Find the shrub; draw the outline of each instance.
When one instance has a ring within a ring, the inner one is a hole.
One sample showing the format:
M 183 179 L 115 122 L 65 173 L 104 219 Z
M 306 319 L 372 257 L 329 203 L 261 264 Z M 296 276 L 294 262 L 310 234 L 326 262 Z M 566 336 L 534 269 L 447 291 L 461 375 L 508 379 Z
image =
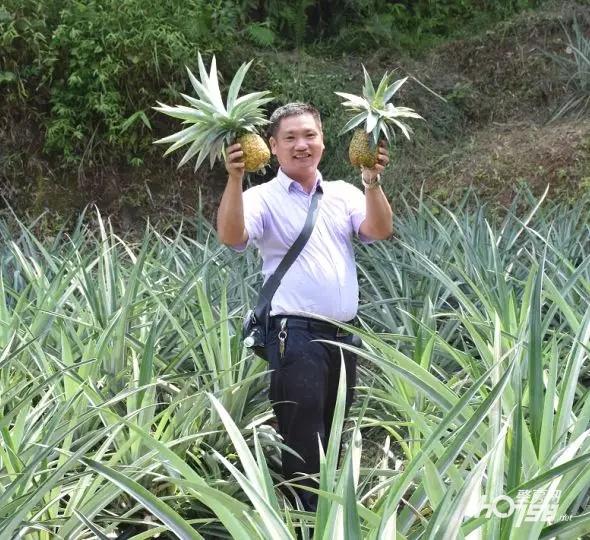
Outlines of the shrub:
M 150 137 L 145 137 L 150 124 L 147 112 L 154 102 L 154 89 L 158 89 L 158 94 L 173 94 L 187 83 L 181 66 L 195 62 L 197 49 L 212 52 L 228 41 L 237 15 L 231 2 L 212 3 L 202 0 L 183 2 L 168 0 L 147 6 L 139 0 L 71 2 L 30 0 L 23 5 L 15 0 L 10 0 L 0 12 L 0 52 L 5 59 L 0 72 L 0 79 L 17 82 L 20 89 L 29 88 L 36 83 L 40 85 L 47 99 L 36 100 L 37 107 L 47 108 L 45 119 L 46 134 L 45 149 L 51 153 L 61 154 L 66 161 L 79 161 L 84 154 L 105 156 L 117 152 L 130 158 L 149 148 Z M 20 91 L 21 97 L 29 97 L 29 92 Z M 58 12 L 60 17 L 49 17 Z

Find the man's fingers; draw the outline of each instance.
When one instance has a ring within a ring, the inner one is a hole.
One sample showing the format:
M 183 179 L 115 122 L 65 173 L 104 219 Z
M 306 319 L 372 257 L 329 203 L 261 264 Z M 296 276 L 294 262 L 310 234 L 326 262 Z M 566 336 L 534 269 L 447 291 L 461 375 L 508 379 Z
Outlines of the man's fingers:
M 225 166 L 228 173 L 232 176 L 236 176 L 243 177 L 245 170 L 245 162 L 243 161 L 243 157 L 244 153 L 240 144 L 236 142 L 236 144 L 231 145 L 226 148 L 226 155 Z
M 378 163 L 384 166 L 388 165 L 390 161 L 388 148 L 384 146 L 380 146 L 377 158 L 378 159 Z
M 228 162 L 232 162 L 242 157 L 243 155 L 243 151 L 238 149 L 231 152 L 227 153 L 227 160 Z
M 239 152 L 238 155 L 233 157 L 229 156 L 226 164 L 227 168 L 238 170 L 236 169 L 243 169 L 245 166 L 245 162 L 241 160 L 243 152 Z
M 384 167 L 388 165 L 390 161 L 388 156 L 384 156 L 380 155 L 376 164 L 376 166 L 382 166 Z
M 240 151 L 229 155 L 227 160 L 229 165 L 237 162 L 240 160 L 242 160 L 243 154 L 244 153 Z
M 245 162 L 232 162 L 228 163 L 228 168 L 237 170 L 246 168 L 245 167 Z
M 239 151 L 243 148 L 241 148 L 241 144 L 237 143 L 231 145 L 226 148 L 226 152 L 228 155 L 233 152 Z
M 234 162 L 242 157 L 243 153 L 242 148 L 240 144 L 234 144 L 226 148 L 226 161 L 228 164 Z
M 226 167 L 228 170 L 233 170 L 237 171 L 241 170 L 245 168 L 245 164 L 242 159 L 244 154 L 240 144 L 234 144 L 226 148 Z

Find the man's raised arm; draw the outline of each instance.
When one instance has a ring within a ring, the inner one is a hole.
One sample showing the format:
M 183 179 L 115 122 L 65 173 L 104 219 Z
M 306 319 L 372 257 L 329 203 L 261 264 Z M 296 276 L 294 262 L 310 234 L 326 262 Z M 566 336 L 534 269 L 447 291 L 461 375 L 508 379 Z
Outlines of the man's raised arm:
M 219 241 L 224 244 L 230 246 L 237 246 L 245 244 L 248 239 L 248 234 L 245 228 L 243 207 L 242 186 L 245 169 L 245 163 L 242 161 L 243 153 L 239 144 L 235 144 L 227 148 L 227 154 L 225 163 L 228 174 L 228 180 L 218 209 L 217 218 L 217 230 Z
M 393 233 L 392 210 L 390 205 L 378 182 L 378 177 L 383 171 L 389 162 L 389 157 L 388 150 L 385 144 L 380 144 L 379 149 L 378 160 L 375 166 L 371 169 L 366 168 L 362 170 L 362 179 L 365 186 L 366 212 L 366 219 L 360 224 L 359 233 L 372 240 L 381 240 L 388 239 Z

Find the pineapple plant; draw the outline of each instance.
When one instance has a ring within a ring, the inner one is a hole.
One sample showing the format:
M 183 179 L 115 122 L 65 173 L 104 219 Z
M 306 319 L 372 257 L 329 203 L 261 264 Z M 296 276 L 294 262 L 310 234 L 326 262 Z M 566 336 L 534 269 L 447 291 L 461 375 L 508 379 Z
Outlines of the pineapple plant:
M 155 141 L 156 145 L 172 143 L 164 155 L 191 144 L 179 163 L 179 168 L 196 155 L 195 172 L 208 156 L 211 168 L 217 159 L 225 159 L 225 147 L 236 142 L 241 143 L 246 172 L 255 172 L 264 168 L 270 160 L 270 151 L 265 141 L 258 133 L 259 128 L 268 123 L 262 107 L 273 99 L 268 91 L 255 92 L 238 97 L 239 90 L 252 61 L 241 65 L 230 84 L 225 105 L 221 94 L 215 56 L 212 57 L 209 75 L 199 52 L 198 61 L 200 80 L 195 77 L 187 67 L 189 78 L 198 98 L 181 94 L 190 106 L 183 105 L 169 106 L 159 102 L 155 109 L 169 116 L 182 120 L 187 127 L 176 133 Z
M 407 77 L 391 83 L 392 74 L 386 72 L 377 88 L 375 88 L 367 71 L 363 65 L 364 79 L 364 85 L 362 89 L 362 96 L 341 92 L 334 92 L 340 97 L 345 99 L 342 105 L 356 114 L 346 124 L 339 134 L 342 135 L 351 130 L 355 129 L 349 148 L 349 158 L 352 166 L 371 168 L 377 163 L 378 150 L 377 146 L 382 139 L 390 143 L 395 137 L 395 128 L 399 129 L 409 140 L 412 129 L 399 119 L 404 118 L 423 118 L 412 109 L 407 107 L 394 106 L 390 101 L 398 90 L 406 82 Z

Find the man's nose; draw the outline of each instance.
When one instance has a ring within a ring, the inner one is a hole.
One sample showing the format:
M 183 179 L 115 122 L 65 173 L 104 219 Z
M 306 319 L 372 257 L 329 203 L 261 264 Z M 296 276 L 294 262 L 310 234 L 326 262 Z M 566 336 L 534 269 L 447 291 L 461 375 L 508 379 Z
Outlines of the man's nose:
M 303 148 L 307 148 L 307 141 L 304 139 L 306 138 L 298 138 L 296 141 L 295 147 L 296 149 Z

